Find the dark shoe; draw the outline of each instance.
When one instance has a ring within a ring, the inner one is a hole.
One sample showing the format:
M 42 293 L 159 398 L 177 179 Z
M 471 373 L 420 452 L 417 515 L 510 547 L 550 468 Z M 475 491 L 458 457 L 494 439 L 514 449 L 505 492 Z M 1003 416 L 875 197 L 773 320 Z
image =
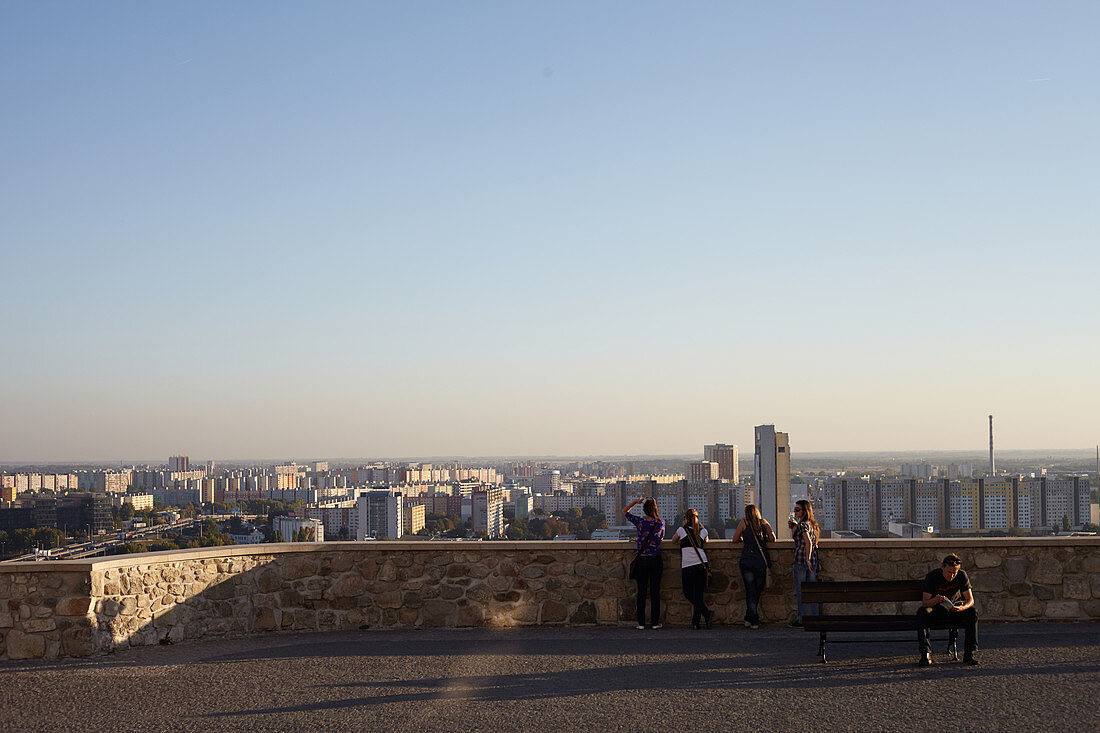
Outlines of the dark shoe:
M 963 660 L 965 664 L 973 666 L 977 666 L 981 664 L 972 653 L 966 653 Z
M 930 653 L 924 653 L 920 658 L 918 662 L 918 666 L 923 667 L 927 667 L 933 664 Z
M 801 622 L 797 621 L 793 621 L 788 624 L 788 625 L 793 628 L 803 628 L 803 624 Z
M 711 629 L 714 615 L 714 611 L 710 609 L 705 615 L 705 624 L 707 629 Z

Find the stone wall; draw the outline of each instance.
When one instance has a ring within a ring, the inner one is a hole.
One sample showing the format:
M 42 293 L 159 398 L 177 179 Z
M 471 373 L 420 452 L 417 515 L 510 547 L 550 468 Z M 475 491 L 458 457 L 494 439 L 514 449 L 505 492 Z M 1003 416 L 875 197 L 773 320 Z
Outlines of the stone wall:
M 0 565 L 0 660 L 95 655 L 133 646 L 272 631 L 429 627 L 563 625 L 634 625 L 636 589 L 626 575 L 634 544 L 622 542 L 374 542 L 235 546 L 123 556 L 92 561 L 54 561 Z M 821 549 L 821 578 L 829 580 L 918 578 L 950 552 L 960 553 L 973 582 L 982 620 L 1100 619 L 1100 538 L 1001 538 L 975 540 L 825 540 Z M 727 541 L 716 541 L 708 548 L 715 577 L 707 596 L 719 623 L 741 624 L 745 595 L 736 564 L 740 550 Z M 790 542 L 780 542 L 772 551 L 776 582 L 761 602 L 764 623 L 783 623 L 794 617 Z M 663 595 L 665 623 L 687 625 L 691 609 L 680 592 L 678 547 L 666 549 Z M 878 612 L 907 612 L 907 604 L 889 604 L 869 609 Z

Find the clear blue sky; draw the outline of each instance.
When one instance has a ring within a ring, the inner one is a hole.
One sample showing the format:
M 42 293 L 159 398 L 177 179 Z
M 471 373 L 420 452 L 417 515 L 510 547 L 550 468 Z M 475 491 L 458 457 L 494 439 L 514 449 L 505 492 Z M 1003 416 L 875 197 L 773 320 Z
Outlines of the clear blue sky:
M 208 457 L 661 453 L 700 451 L 703 442 L 734 442 L 751 452 L 752 425 L 770 421 L 791 434 L 792 450 L 980 449 L 991 411 L 1004 448 L 1087 447 L 1100 440 L 1097 319 L 1100 141 L 1100 3 L 832 2 L 102 3 L 8 2 L 0 4 L 0 241 L 3 253 L 0 461 L 156 458 L 179 452 Z

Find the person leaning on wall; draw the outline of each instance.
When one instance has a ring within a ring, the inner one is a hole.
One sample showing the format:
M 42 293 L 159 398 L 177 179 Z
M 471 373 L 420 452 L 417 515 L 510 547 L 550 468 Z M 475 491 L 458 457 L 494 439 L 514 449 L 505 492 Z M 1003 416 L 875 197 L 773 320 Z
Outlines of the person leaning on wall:
M 648 593 L 650 601 L 652 629 L 658 629 L 662 627 L 660 619 L 660 589 L 663 566 L 661 551 L 661 543 L 664 537 L 665 523 L 660 518 L 655 501 L 651 498 L 643 499 L 639 498 L 624 507 L 624 515 L 637 529 L 636 581 L 637 585 L 637 629 L 645 629 L 645 601 Z M 644 517 L 638 517 L 630 513 L 631 509 L 639 503 L 643 504 Z
M 818 604 L 801 604 L 801 583 L 816 581 L 818 566 L 818 539 L 820 530 L 816 522 L 810 502 L 806 500 L 798 500 L 788 522 L 795 545 L 792 572 L 796 597 L 797 619 L 789 624 L 793 627 L 802 627 L 803 615 L 816 615 L 818 611 Z
M 740 521 L 732 538 L 734 544 L 740 541 L 744 543 L 739 563 L 739 568 L 745 586 L 746 594 L 745 626 L 757 630 L 760 624 L 759 609 L 759 601 L 767 582 L 767 577 L 770 570 L 770 556 L 767 543 L 776 541 L 775 533 L 767 520 L 763 519 L 757 507 L 750 504 L 745 507 L 745 518 Z
M 681 564 L 682 586 L 684 595 L 693 606 L 692 627 L 698 631 L 701 622 L 705 622 L 707 628 L 712 628 L 713 611 L 706 606 L 704 597 L 709 569 L 709 562 L 704 549 L 709 534 L 699 521 L 697 509 L 692 508 L 685 512 L 683 526 L 678 528 L 672 539 L 678 541 L 681 549 Z

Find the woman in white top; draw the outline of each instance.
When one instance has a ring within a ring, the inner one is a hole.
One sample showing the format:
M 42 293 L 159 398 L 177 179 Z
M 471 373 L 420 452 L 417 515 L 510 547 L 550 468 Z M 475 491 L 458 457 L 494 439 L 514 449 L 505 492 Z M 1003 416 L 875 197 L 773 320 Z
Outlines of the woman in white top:
M 697 510 L 690 509 L 685 512 L 684 525 L 679 528 L 672 539 L 680 542 L 683 591 L 685 597 L 693 604 L 692 627 L 698 631 L 702 619 L 708 628 L 712 627 L 713 611 L 705 606 L 704 597 L 709 565 L 704 548 L 707 540 L 707 530 L 699 523 Z

